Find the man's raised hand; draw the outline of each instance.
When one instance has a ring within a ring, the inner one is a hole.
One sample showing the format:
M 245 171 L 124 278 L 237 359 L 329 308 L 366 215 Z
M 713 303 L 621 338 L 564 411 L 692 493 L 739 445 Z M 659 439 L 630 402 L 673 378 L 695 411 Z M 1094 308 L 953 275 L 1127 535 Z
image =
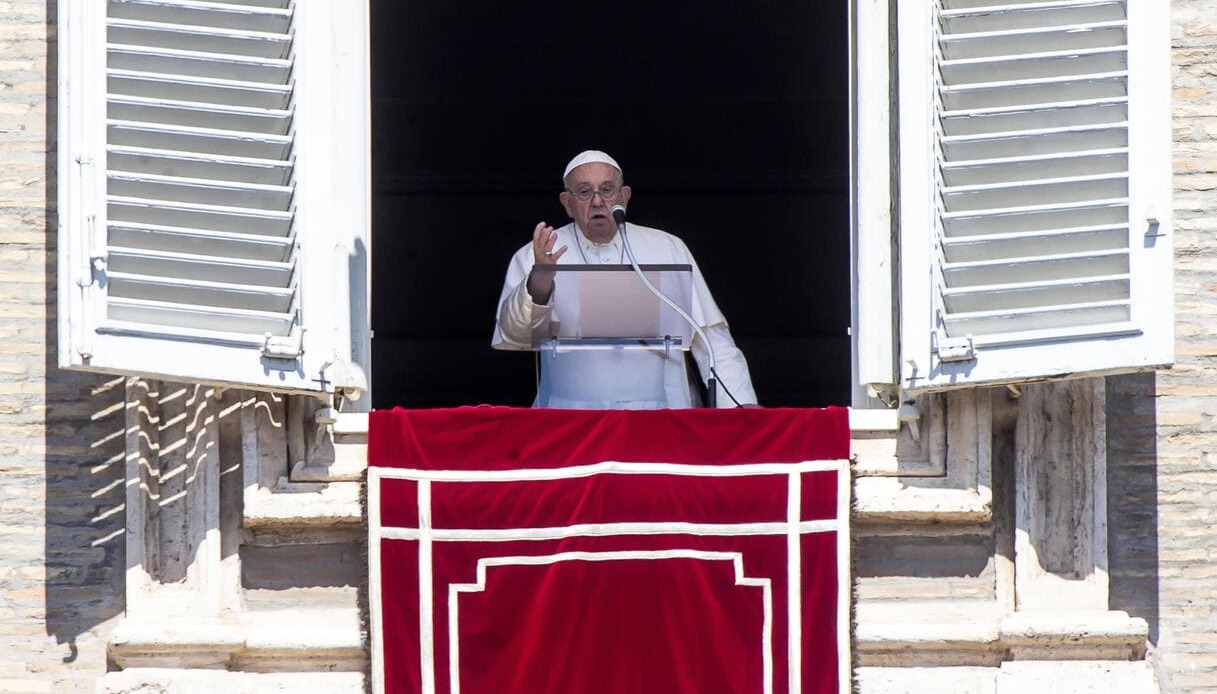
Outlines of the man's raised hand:
M 527 290 L 534 303 L 541 305 L 548 304 L 554 285 L 554 271 L 553 267 L 567 250 L 567 245 L 556 249 L 557 234 L 553 227 L 541 221 L 534 229 L 532 244 L 534 259 L 534 265 L 527 280 Z
M 534 265 L 551 265 L 556 264 L 558 260 L 567 250 L 566 246 L 555 249 L 557 234 L 554 228 L 541 221 L 534 229 L 532 244 L 534 256 Z

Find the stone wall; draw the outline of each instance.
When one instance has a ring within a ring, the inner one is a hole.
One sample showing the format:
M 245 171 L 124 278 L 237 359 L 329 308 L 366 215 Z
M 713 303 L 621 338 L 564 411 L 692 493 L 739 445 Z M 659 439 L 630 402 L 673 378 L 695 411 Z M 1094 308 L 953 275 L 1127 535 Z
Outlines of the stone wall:
M 1217 687 L 1217 513 L 1217 201 L 1217 2 L 1210 0 L 1176 0 L 1172 3 L 1175 221 L 1176 367 L 1159 375 L 1112 378 L 1109 391 L 1115 394 L 1109 423 L 1111 462 L 1121 482 L 1111 492 L 1113 598 L 1150 620 L 1151 655 L 1164 694 L 1210 691 Z
M 109 630 L 123 610 L 124 556 L 123 379 L 66 373 L 55 368 L 55 138 L 54 7 L 43 0 L 0 1 L 0 403 L 0 692 L 93 691 L 96 679 L 106 670 L 106 638 Z

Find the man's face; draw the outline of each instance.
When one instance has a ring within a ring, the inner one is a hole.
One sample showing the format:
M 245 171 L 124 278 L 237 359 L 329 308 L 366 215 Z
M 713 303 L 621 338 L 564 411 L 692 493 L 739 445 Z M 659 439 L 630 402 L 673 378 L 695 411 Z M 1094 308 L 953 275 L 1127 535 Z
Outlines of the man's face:
M 622 186 L 621 172 L 607 164 L 596 161 L 574 168 L 567 178 L 567 190 L 560 195 L 561 202 L 566 211 L 587 238 L 595 243 L 608 243 L 616 233 L 616 225 L 611 216 L 611 207 L 617 203 L 627 207 L 631 191 L 628 186 Z M 579 198 L 588 197 L 586 201 Z

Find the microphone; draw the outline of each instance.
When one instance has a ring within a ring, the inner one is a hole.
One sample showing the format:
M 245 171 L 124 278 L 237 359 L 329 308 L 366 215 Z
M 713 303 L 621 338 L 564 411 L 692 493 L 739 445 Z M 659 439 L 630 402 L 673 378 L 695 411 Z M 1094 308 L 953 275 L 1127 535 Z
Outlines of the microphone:
M 702 340 L 706 347 L 709 360 L 709 371 L 711 375 L 707 380 L 707 406 L 713 408 L 717 406 L 717 374 L 715 368 L 716 364 L 713 346 L 702 328 L 692 316 L 669 297 L 662 293 L 646 276 L 639 264 L 632 249 L 625 225 L 626 217 L 626 208 L 619 203 L 611 207 L 611 213 L 619 229 L 630 265 L 641 282 L 650 292 L 667 305 L 685 321 Z

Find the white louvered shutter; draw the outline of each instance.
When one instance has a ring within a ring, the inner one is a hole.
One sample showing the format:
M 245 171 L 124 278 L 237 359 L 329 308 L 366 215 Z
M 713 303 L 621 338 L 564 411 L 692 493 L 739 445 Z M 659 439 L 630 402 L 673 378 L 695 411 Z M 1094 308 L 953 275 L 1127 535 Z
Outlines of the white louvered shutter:
M 79 0 L 61 3 L 60 302 L 61 319 L 60 360 L 63 365 L 174 378 L 312 391 L 364 385 L 351 361 L 348 264 L 352 241 L 367 225 L 367 196 L 334 179 L 367 181 L 366 117 L 337 126 L 329 111 L 331 100 L 352 94 L 351 112 L 366 116 L 366 87 L 341 87 L 344 82 L 367 85 L 366 40 L 359 22 L 330 23 L 337 3 L 332 0 L 226 0 Z M 344 41 L 353 52 L 342 57 L 333 52 Z
M 1169 22 L 1166 3 L 1150 0 L 910 0 L 899 4 L 901 336 L 901 384 L 907 391 L 1068 375 L 1151 368 L 1173 361 L 1172 335 Z

